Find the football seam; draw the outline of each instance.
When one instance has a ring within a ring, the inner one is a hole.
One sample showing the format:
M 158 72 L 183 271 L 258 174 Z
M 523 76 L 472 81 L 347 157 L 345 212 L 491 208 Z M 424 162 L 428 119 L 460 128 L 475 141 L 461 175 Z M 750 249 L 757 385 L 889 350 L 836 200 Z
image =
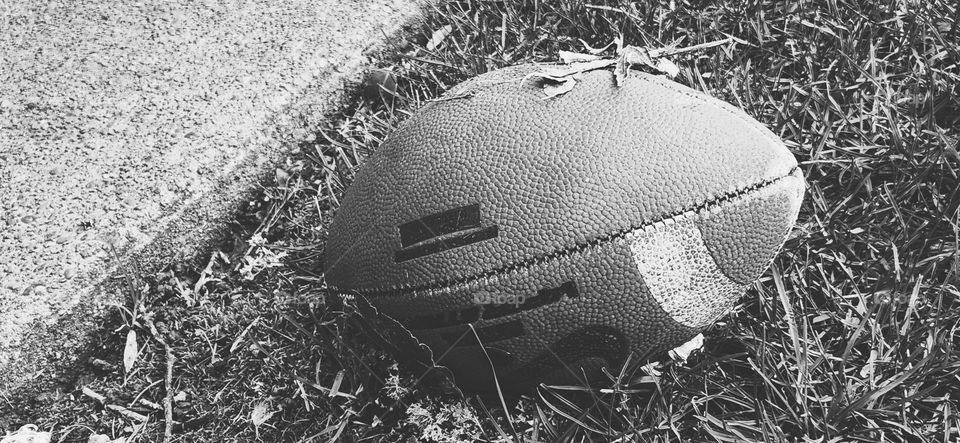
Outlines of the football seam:
M 596 248 L 625 238 L 633 233 L 678 220 L 690 213 L 698 214 L 760 190 L 792 176 L 799 170 L 799 166 L 795 166 L 784 175 L 761 181 L 749 186 L 728 192 L 700 203 L 668 213 L 658 218 L 635 225 L 545 254 L 528 258 L 514 263 L 507 264 L 491 270 L 457 278 L 417 285 L 398 286 L 389 288 L 342 289 L 328 284 L 328 289 L 342 295 L 360 295 L 369 297 L 388 296 L 396 296 L 436 290 L 447 290 L 457 286 L 480 283 L 488 280 L 501 278 L 503 275 L 531 268 L 553 260 L 577 254 L 592 248 Z

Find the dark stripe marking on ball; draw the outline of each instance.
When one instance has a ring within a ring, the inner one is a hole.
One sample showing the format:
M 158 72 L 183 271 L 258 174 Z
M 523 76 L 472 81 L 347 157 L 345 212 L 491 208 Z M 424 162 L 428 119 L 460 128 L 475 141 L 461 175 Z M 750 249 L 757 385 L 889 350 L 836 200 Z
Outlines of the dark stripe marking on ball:
M 405 223 L 398 227 L 402 247 L 405 248 L 420 242 L 444 235 L 475 228 L 481 227 L 480 204 L 473 204 L 448 210 Z
M 415 330 L 433 329 L 454 326 L 484 320 L 494 319 L 529 310 L 557 302 L 565 296 L 569 298 L 575 298 L 579 296 L 577 285 L 572 281 L 568 281 L 555 288 L 545 288 L 538 291 L 535 295 L 525 299 L 521 304 L 481 304 L 460 310 L 443 312 L 437 314 L 418 316 L 400 319 L 408 328 Z
M 455 208 L 402 224 L 398 228 L 402 250 L 396 250 L 394 260 L 398 263 L 486 240 L 497 237 L 499 233 L 497 225 L 482 227 L 479 203 L 466 206 Z

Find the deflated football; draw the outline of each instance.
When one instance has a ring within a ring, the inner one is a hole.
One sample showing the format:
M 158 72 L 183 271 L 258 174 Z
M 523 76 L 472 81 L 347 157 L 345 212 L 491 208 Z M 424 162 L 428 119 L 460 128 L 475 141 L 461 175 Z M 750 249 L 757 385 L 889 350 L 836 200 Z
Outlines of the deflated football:
M 541 65 L 522 65 L 487 73 L 460 84 L 400 125 L 361 169 L 331 225 L 325 260 L 325 279 L 332 292 L 362 296 L 383 313 L 399 321 L 432 350 L 465 387 L 486 387 L 495 373 L 502 387 L 522 387 L 538 382 L 568 381 L 606 366 L 615 373 L 631 352 L 646 357 L 682 344 L 723 315 L 770 263 L 796 219 L 806 185 L 795 159 L 775 135 L 736 107 L 665 79 L 635 71 L 618 86 L 613 71 L 602 69 L 579 73 L 571 90 L 549 98 L 541 79 L 527 75 L 545 68 Z

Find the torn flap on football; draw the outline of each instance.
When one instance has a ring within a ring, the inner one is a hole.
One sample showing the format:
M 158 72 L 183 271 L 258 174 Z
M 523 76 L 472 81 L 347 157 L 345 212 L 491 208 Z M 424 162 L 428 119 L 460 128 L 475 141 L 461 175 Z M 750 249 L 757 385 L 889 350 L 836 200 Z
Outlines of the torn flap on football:
M 417 376 L 418 384 L 429 392 L 441 394 L 452 395 L 462 399 L 464 395 L 455 382 L 454 376 L 448 368 L 437 364 L 432 351 L 418 339 L 406 328 L 394 319 L 382 313 L 368 302 L 364 296 L 352 296 L 345 300 L 345 304 L 351 304 L 356 308 L 361 328 L 368 337 L 392 354 L 400 364 L 409 367 Z
M 589 53 L 578 53 L 566 51 L 560 51 L 561 64 L 543 66 L 541 70 L 530 73 L 524 77 L 523 81 L 533 78 L 540 80 L 547 99 L 558 97 L 573 89 L 580 74 L 591 71 L 612 68 L 617 86 L 622 86 L 632 69 L 638 68 L 652 73 L 664 75 L 671 79 L 679 75 L 680 68 L 666 57 L 680 54 L 703 50 L 734 42 L 732 38 L 681 48 L 672 45 L 664 48 L 649 48 L 622 44 L 622 39 L 618 39 L 607 46 L 616 45 L 616 57 L 602 57 L 596 54 L 604 50 L 594 50 L 588 47 Z

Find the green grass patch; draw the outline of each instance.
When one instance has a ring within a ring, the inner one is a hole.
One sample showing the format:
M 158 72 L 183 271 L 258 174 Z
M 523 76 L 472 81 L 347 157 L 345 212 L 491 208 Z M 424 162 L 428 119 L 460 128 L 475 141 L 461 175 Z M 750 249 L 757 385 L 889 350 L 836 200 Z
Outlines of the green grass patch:
M 960 9 L 949 1 L 678 1 L 619 3 L 461 1 L 443 3 L 404 41 L 393 41 L 381 64 L 397 77 L 396 98 L 387 102 L 358 93 L 355 106 L 330 119 L 311 142 L 294 148 L 273 182 L 238 216 L 233 242 L 212 253 L 206 266 L 175 265 L 155 276 L 131 276 L 130 302 L 70 389 L 18 401 L 18 413 L 0 421 L 9 430 L 31 421 L 64 441 L 84 441 L 93 432 L 140 442 L 163 439 L 166 360 L 162 338 L 175 358 L 172 370 L 173 441 L 470 441 L 481 440 L 564 441 L 789 441 L 956 441 L 960 436 L 960 307 L 958 247 L 960 88 Z M 326 228 L 357 169 L 397 124 L 425 103 L 460 81 L 495 68 L 531 61 L 554 61 L 560 50 L 582 52 L 585 44 L 600 48 L 621 34 L 626 44 L 650 47 L 689 46 L 734 37 L 738 43 L 674 57 L 680 71 L 676 81 L 738 105 L 778 134 L 800 161 L 810 187 L 796 228 L 781 255 L 728 316 L 706 332 L 706 345 L 686 363 L 656 362 L 605 390 L 545 387 L 504 404 L 498 398 L 457 399 L 418 379 L 368 338 L 352 308 L 325 300 L 321 274 Z M 124 341 L 132 328 L 142 348 L 131 372 L 123 369 Z M 108 404 L 148 417 L 144 424 Z M 102 396 L 102 401 L 80 391 L 82 386 Z

